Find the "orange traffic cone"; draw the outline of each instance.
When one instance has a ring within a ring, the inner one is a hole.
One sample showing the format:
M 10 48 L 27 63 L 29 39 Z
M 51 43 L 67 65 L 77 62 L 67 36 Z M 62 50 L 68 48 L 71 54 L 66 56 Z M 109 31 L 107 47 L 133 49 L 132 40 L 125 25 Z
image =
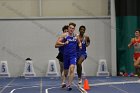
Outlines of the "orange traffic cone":
M 89 90 L 90 88 L 88 82 L 88 80 L 86 78 L 84 81 L 84 88 L 85 90 Z

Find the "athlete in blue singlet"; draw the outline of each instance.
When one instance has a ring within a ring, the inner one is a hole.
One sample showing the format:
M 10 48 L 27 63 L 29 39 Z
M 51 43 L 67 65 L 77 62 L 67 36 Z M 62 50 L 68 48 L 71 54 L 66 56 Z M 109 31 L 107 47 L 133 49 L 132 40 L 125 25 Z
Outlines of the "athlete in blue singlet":
M 67 88 L 68 91 L 72 90 L 71 86 L 74 76 L 74 71 L 77 59 L 77 50 L 76 52 L 77 44 L 81 49 L 81 43 L 78 37 L 76 36 L 78 35 L 74 35 L 75 28 L 76 24 L 74 23 L 69 23 L 68 32 L 61 35 L 58 39 L 56 43 L 57 46 L 64 46 L 64 51 L 63 55 L 64 61 L 63 59 L 64 63 L 64 74 L 62 84 L 62 88 L 65 87 L 66 87 L 65 81 L 67 74 L 68 76 L 68 72 L 69 70 L 69 75 L 68 79 Z
M 64 39 L 65 43 L 66 41 L 69 43 L 64 46 L 64 56 L 63 54 L 64 62 L 64 69 L 69 69 L 70 64 L 74 64 L 75 66 L 77 59 L 77 54 L 76 49 L 78 41 L 76 36 L 74 34 L 70 35 L 67 33 L 66 37 Z
M 79 29 L 79 33 L 78 37 L 80 40 L 82 44 L 82 49 L 79 49 L 79 47 L 77 47 L 77 71 L 79 82 L 80 85 L 82 82 L 82 77 L 81 79 L 82 73 L 82 63 L 87 57 L 86 47 L 88 47 L 90 43 L 90 39 L 89 36 L 85 35 L 84 35 L 86 28 L 85 26 L 80 26 Z

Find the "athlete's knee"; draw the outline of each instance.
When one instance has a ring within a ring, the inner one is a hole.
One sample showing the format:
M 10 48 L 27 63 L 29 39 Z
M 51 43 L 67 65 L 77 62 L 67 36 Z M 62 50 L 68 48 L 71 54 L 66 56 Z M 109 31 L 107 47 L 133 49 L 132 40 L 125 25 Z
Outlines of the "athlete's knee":
M 138 64 L 136 63 L 134 63 L 134 67 L 137 68 L 138 68 Z
M 140 57 L 138 57 L 137 60 L 138 63 L 140 63 Z
M 72 64 L 70 67 L 70 71 L 71 73 L 74 72 L 75 65 Z
M 64 70 L 64 75 L 66 78 L 68 74 L 68 70 Z
M 81 65 L 83 63 L 79 61 L 78 60 L 77 65 Z

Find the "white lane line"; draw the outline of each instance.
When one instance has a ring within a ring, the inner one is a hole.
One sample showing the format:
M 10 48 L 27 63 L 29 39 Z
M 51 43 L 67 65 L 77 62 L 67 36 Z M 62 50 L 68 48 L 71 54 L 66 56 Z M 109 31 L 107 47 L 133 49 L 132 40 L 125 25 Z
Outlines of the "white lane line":
M 74 86 L 76 86 L 81 93 L 86 93 L 88 92 L 79 85 L 76 85 L 77 84 L 73 83 Z
M 121 91 L 125 93 L 130 93 L 122 89 L 112 85 L 109 86 L 111 87 Z
M 117 87 L 113 85 L 120 84 L 127 84 L 136 83 L 140 83 L 140 81 L 132 81 L 118 82 L 106 82 L 103 80 L 97 80 L 102 82 L 104 83 L 91 84 L 88 85 L 93 86 L 99 86 L 106 85 L 116 89 L 123 92 L 124 93 L 130 93 L 126 91 L 118 87 Z
M 47 88 L 45 93 L 48 93 L 48 89 Z
M 14 93 L 14 91 L 22 89 L 27 88 L 39 87 L 40 86 L 33 86 L 29 87 L 23 87 L 14 89 L 9 93 Z M 1 93 L 1 92 L 0 91 L 0 93 Z
M 48 89 L 49 90 L 56 88 L 62 88 L 60 87 L 50 87 L 52 88 L 47 88 L 45 91 L 45 93 L 48 93 Z
M 43 89 L 42 84 L 42 79 L 41 77 L 40 84 L 40 93 L 43 93 L 42 90 Z
M 9 93 L 13 93 L 16 89 L 14 89 Z
M 94 84 L 88 84 L 91 86 L 97 86 L 108 85 L 112 85 L 123 84 L 127 84 L 136 83 L 140 83 L 140 81 L 126 81 L 124 82 L 107 82 Z
M 0 92 L 1 93 L 12 83 L 15 79 L 12 79 Z

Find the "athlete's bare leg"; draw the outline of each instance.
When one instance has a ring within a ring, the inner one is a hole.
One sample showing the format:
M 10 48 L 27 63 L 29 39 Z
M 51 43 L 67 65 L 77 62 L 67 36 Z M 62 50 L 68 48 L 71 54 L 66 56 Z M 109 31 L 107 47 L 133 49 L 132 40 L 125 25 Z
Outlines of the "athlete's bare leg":
M 64 69 L 63 73 L 62 71 L 62 88 L 66 87 L 66 79 L 68 74 L 68 70 L 67 69 Z
M 60 73 L 62 78 L 62 76 L 64 68 L 63 62 L 59 61 L 60 69 Z
M 82 64 L 85 59 L 86 58 L 84 58 L 81 56 L 78 61 L 77 64 L 77 71 L 79 82 L 80 85 L 82 82 L 82 77 L 81 79 L 82 75 Z
M 75 66 L 74 64 L 71 64 L 69 68 L 69 79 L 68 77 L 69 81 L 68 79 L 68 85 L 70 85 L 70 87 L 73 81 L 74 76 L 74 72 Z
M 134 64 L 135 68 L 140 68 L 140 57 L 136 60 L 134 60 Z

